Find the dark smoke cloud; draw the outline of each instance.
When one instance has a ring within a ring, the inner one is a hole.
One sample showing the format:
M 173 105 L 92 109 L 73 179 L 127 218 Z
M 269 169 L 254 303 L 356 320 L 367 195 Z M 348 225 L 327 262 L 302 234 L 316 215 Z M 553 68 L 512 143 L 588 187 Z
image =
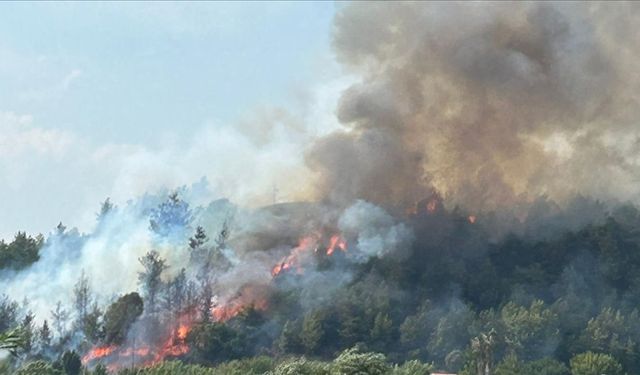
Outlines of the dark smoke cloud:
M 307 164 L 316 174 L 320 198 L 344 204 L 356 198 L 403 207 L 416 202 L 435 187 L 450 201 L 475 209 L 492 209 L 545 195 L 559 201 L 578 193 L 604 198 L 637 199 L 639 127 L 638 85 L 640 77 L 635 66 L 640 56 L 640 37 L 635 31 L 640 25 L 640 10 L 637 4 L 573 3 L 354 3 L 340 9 L 334 24 L 334 45 L 338 60 L 361 80 L 343 92 L 336 114 L 345 128 L 315 142 L 306 153 Z

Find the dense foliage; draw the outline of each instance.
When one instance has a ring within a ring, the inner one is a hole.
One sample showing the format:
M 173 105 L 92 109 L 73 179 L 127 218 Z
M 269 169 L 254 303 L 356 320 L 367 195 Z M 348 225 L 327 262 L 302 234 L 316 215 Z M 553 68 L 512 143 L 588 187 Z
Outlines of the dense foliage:
M 2 240 L 0 240 L 0 269 L 12 269 L 19 270 L 24 268 L 35 262 L 39 259 L 39 251 L 44 241 L 42 236 L 31 237 L 24 232 L 18 232 L 11 243 L 6 243 Z
M 640 373 L 640 263 L 640 214 L 634 207 L 624 207 L 576 225 L 560 225 L 566 212 L 528 223 L 518 230 L 498 235 L 491 213 L 471 221 L 458 210 L 448 211 L 441 207 L 435 212 L 415 214 L 403 219 L 415 234 L 412 243 L 404 251 L 369 258 L 365 262 L 343 263 L 339 254 L 331 258 L 318 255 L 317 272 L 339 271 L 351 275 L 341 287 L 325 291 L 318 286 L 307 288 L 306 275 L 288 271 L 274 278 L 267 309 L 248 306 L 236 316 L 224 322 L 213 321 L 207 313 L 211 308 L 210 276 L 231 267 L 223 252 L 228 232 L 226 225 L 215 241 L 210 241 L 202 227 L 192 229 L 193 237 L 182 244 L 202 271 L 197 279 L 189 281 L 183 272 L 171 280 L 163 276 L 170 264 L 152 249 L 139 260 L 138 292 L 116 296 L 108 306 L 98 306 L 82 274 L 74 291 L 74 306 L 57 306 L 49 320 L 37 324 L 32 313 L 7 297 L 0 298 L 0 331 L 19 330 L 21 337 L 8 344 L 21 342 L 15 357 L 6 357 L 0 368 L 15 368 L 18 374 L 77 374 L 84 371 L 77 353 L 65 350 L 72 348 L 82 353 L 94 345 L 123 343 L 133 323 L 141 319 L 151 322 L 177 318 L 185 305 L 203 312 L 185 339 L 191 350 L 156 366 L 143 369 L 123 370 L 121 374 L 419 374 L 437 370 L 469 374 L 522 374 L 575 375 Z M 0 267 L 13 272 L 37 261 L 44 240 L 19 233 L 11 244 L 0 243 Z M 151 214 L 151 228 L 161 234 L 189 226 L 188 206 L 174 195 Z M 93 373 L 104 373 L 105 369 L 91 362 Z

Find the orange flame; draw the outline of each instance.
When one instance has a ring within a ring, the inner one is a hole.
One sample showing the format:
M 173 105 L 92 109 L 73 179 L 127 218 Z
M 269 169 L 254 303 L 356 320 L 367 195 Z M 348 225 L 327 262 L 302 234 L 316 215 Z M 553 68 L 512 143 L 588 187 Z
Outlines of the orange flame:
M 82 364 L 87 365 L 98 359 L 104 359 L 109 363 L 107 367 L 110 371 L 118 371 L 122 366 L 130 364 L 129 359 L 135 358 L 135 365 L 142 367 L 147 367 L 162 361 L 167 357 L 184 355 L 189 352 L 189 347 L 185 341 L 195 320 L 193 312 L 182 315 L 167 333 L 167 337 L 156 344 L 146 344 L 139 347 L 98 346 L 92 349 L 82 358 Z M 236 295 L 211 309 L 211 317 L 218 322 L 222 322 L 232 319 L 251 306 L 257 310 L 264 310 L 268 308 L 267 286 L 255 285 L 247 285 Z M 285 270 L 294 269 L 299 273 L 303 272 L 304 259 L 320 249 L 321 234 L 315 233 L 301 238 L 297 246 L 277 264 L 272 268 L 271 273 L 273 278 Z M 343 252 L 347 252 L 347 243 L 341 235 L 335 234 L 330 237 L 328 245 L 324 253 L 329 257 L 338 249 Z
M 159 362 L 168 356 L 177 356 L 185 354 L 190 350 L 188 346 L 180 336 L 180 332 L 178 328 L 177 337 L 172 336 L 167 339 L 158 352 L 153 358 L 150 364 L 154 364 Z M 186 338 L 187 330 L 184 337 Z
M 272 269 L 271 273 L 273 278 L 279 274 L 283 271 L 294 267 L 297 268 L 298 272 L 301 273 L 303 269 L 300 266 L 300 259 L 303 255 L 305 253 L 312 248 L 316 251 L 317 249 L 318 235 L 309 235 L 300 239 L 298 246 L 295 247 L 288 256 L 286 256 L 277 264 Z
M 304 262 L 304 257 L 312 248 L 314 252 L 317 252 L 319 247 L 318 243 L 321 239 L 318 233 L 306 236 L 300 239 L 298 246 L 292 249 L 290 254 L 286 256 L 272 268 L 271 273 L 272 277 L 275 277 L 284 271 L 290 269 L 295 268 L 297 272 L 301 274 L 303 271 L 302 263 Z M 337 248 L 345 253 L 347 250 L 347 242 L 343 239 L 341 235 L 337 234 L 330 237 L 329 244 L 325 251 L 326 256 L 331 256 Z
M 178 329 L 177 332 L 177 337 L 182 340 L 185 340 L 190 330 L 190 327 L 184 324 L 181 324 Z
M 340 249 L 341 251 L 346 252 L 347 247 L 346 246 L 346 241 L 339 235 L 333 235 L 330 240 L 330 243 L 326 251 L 327 256 L 331 256 L 334 252 L 336 248 Z
M 118 348 L 115 346 L 100 346 L 102 347 L 97 347 L 92 349 L 82 358 L 82 362 L 85 363 L 93 360 L 102 358 L 108 356 L 116 350 Z
M 162 361 L 169 356 L 178 356 L 186 354 L 189 350 L 189 348 L 185 341 L 191 328 L 191 323 L 194 315 L 190 313 L 186 313 L 178 319 L 177 327 L 168 331 L 166 339 L 162 340 L 159 345 L 153 345 L 145 344 L 139 347 L 118 347 L 114 345 L 96 347 L 89 351 L 82 359 L 82 363 L 86 365 L 99 359 L 103 359 L 108 362 L 107 369 L 112 372 L 118 371 L 123 365 L 127 365 L 135 358 L 135 365 L 142 367 L 147 367 Z
M 474 224 L 476 223 L 477 217 L 474 215 L 469 215 L 468 218 L 469 223 Z
M 249 307 L 262 311 L 267 310 L 268 306 L 266 297 L 267 293 L 265 289 L 254 285 L 247 285 L 240 291 L 239 295 L 222 305 L 216 306 L 212 309 L 211 314 L 215 321 L 222 322 L 229 320 L 236 316 Z
M 432 213 L 436 212 L 438 205 L 438 200 L 435 198 L 430 198 L 426 204 L 426 209 L 428 213 Z
M 150 354 L 151 350 L 149 347 L 142 347 L 137 349 L 129 348 L 125 349 L 118 352 L 118 356 L 121 357 L 131 357 L 131 356 L 146 357 Z

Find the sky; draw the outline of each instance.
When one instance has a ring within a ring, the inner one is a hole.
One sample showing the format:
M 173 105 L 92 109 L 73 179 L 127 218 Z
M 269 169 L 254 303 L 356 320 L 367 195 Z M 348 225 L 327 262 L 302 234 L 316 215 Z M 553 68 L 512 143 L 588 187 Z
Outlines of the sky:
M 45 234 L 60 222 L 88 231 L 101 202 L 108 196 L 119 205 L 150 190 L 191 184 L 206 176 L 213 196 L 228 196 L 264 204 L 274 182 L 265 170 L 284 167 L 295 175 L 295 161 L 310 130 L 298 124 L 311 122 L 324 132 L 331 128 L 333 100 L 346 84 L 331 51 L 332 20 L 338 5 L 330 2 L 176 3 L 172 2 L 50 3 L 0 2 L 0 238 L 10 239 L 17 230 Z

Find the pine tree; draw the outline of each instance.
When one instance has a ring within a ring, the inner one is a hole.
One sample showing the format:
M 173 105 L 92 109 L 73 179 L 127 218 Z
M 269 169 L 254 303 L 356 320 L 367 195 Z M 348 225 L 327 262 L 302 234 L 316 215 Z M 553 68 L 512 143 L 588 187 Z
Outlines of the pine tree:
M 196 250 L 202 247 L 208 240 L 208 238 L 203 228 L 204 227 L 199 226 L 196 228 L 196 232 L 193 237 L 189 239 L 189 246 L 192 250 Z
M 66 327 L 69 316 L 68 312 L 62 308 L 62 302 L 58 301 L 54 310 L 51 311 L 52 321 L 52 325 L 56 335 L 61 338 L 65 335 L 66 331 Z
M 301 341 L 307 353 L 315 353 L 319 347 L 322 339 L 324 335 L 324 330 L 322 324 L 321 316 L 317 313 L 311 313 L 306 315 L 303 321 L 302 330 L 300 336 Z
M 76 324 L 78 327 L 82 327 L 90 308 L 91 302 L 91 293 L 89 281 L 83 269 L 79 279 L 74 288 L 74 305 L 76 312 Z
M 41 351 L 46 351 L 50 348 L 51 342 L 51 333 L 47 320 L 44 320 L 44 321 L 41 327 L 38 332 L 38 340 Z
M 106 199 L 101 205 L 100 210 L 96 215 L 98 222 L 100 222 L 106 218 L 114 209 L 115 207 L 111 201 L 110 202 L 110 198 L 106 198 Z
M 25 353 L 29 356 L 33 349 L 34 339 L 34 315 L 30 310 L 25 316 L 22 321 L 20 326 L 23 337 L 23 349 Z
M 143 267 L 143 271 L 138 273 L 138 279 L 139 283 L 142 288 L 145 301 L 147 307 L 146 311 L 150 314 L 155 314 L 158 310 L 158 298 L 163 286 L 161 278 L 163 271 L 167 269 L 166 261 L 163 259 L 157 251 L 152 250 L 143 257 L 139 258 L 139 261 Z
M 278 349 L 280 353 L 285 354 L 291 353 L 291 354 L 300 352 L 301 347 L 301 343 L 298 335 L 299 333 L 299 325 L 294 322 L 287 320 L 284 325 L 281 333 L 278 339 L 276 344 Z

